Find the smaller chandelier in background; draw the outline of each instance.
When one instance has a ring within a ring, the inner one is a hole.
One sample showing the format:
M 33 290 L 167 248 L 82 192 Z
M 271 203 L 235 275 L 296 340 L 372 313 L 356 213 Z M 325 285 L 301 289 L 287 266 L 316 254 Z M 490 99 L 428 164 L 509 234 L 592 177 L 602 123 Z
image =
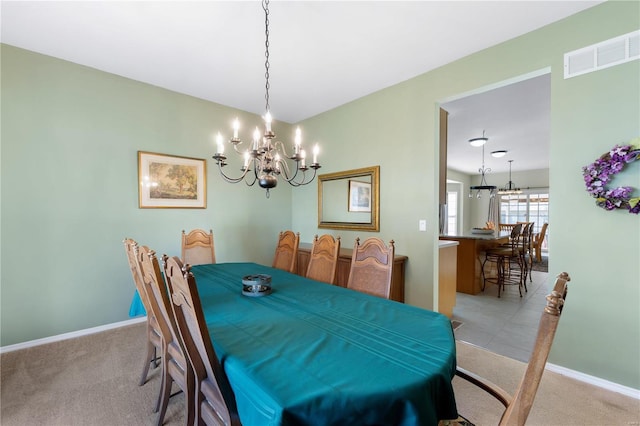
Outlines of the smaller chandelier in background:
M 522 190 L 514 185 L 511 179 L 511 172 L 512 164 L 513 160 L 508 160 L 509 164 L 509 180 L 508 185 L 504 185 L 506 186 L 498 190 L 498 194 L 503 195 L 515 194 L 519 194 L 522 193 Z
M 479 185 L 473 185 L 469 187 L 469 192 L 468 197 L 471 198 L 473 197 L 473 191 L 476 191 L 475 195 L 479 200 L 481 197 L 481 190 L 487 190 L 489 194 L 490 198 L 494 198 L 497 187 L 493 185 L 489 185 L 486 180 L 486 174 L 491 172 L 491 168 L 485 168 L 485 162 L 484 147 L 488 140 L 484 131 L 482 137 L 470 139 L 469 142 L 471 146 L 476 147 L 482 147 L 482 166 L 478 170 L 481 175 L 481 181 Z
M 301 131 L 297 127 L 291 154 L 287 152 L 283 143 L 274 140 L 276 136 L 271 127 L 272 123 L 269 101 L 269 13 L 269 0 L 263 0 L 262 5 L 265 15 L 265 87 L 266 113 L 264 117 L 264 129 L 262 133 L 257 126 L 253 133 L 253 139 L 251 145 L 242 150 L 238 147 L 243 143 L 239 137 L 240 124 L 237 117 L 233 123 L 233 137 L 228 141 L 232 146 L 234 151 L 243 159 L 240 176 L 232 177 L 226 174 L 223 169 L 227 164 L 227 158 L 224 153 L 224 137 L 218 132 L 216 139 L 217 150 L 213 156 L 221 175 L 227 182 L 234 183 L 245 181 L 248 186 L 253 186 L 257 181 L 261 188 L 266 189 L 266 195 L 269 199 L 270 189 L 277 186 L 279 177 L 294 187 L 308 184 L 315 179 L 317 171 L 321 166 L 318 162 L 319 147 L 316 143 L 313 149 L 313 158 L 311 164 L 307 166 L 306 152 L 301 145 Z M 309 170 L 313 170 L 312 174 Z

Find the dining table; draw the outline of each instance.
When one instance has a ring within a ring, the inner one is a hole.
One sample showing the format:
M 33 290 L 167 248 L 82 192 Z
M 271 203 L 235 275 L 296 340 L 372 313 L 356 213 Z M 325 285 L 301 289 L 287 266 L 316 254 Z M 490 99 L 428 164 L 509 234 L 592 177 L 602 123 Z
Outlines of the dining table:
M 192 267 L 206 322 L 213 346 L 233 391 L 240 420 L 245 425 L 435 425 L 439 420 L 458 418 L 452 382 L 456 367 L 455 341 L 450 320 L 442 314 L 313 280 L 281 270 L 254 263 L 217 263 Z M 243 291 L 243 279 L 265 274 L 271 278 L 271 293 L 258 295 Z

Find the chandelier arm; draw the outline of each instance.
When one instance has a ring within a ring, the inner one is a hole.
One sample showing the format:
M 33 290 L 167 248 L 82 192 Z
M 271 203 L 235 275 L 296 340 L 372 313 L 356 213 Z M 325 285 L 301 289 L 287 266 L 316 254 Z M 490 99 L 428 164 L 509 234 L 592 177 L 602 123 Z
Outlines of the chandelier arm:
M 316 176 L 317 170 L 316 168 L 313 168 L 313 176 L 308 180 L 306 180 L 307 175 L 305 170 L 302 175 L 303 177 L 302 181 L 298 182 L 290 182 L 291 186 L 297 187 L 306 185 L 310 183 L 314 180 Z
M 248 179 L 245 179 L 245 181 L 246 185 L 250 187 L 254 185 L 256 183 L 257 179 L 257 178 L 254 174 L 254 177 L 252 181 L 250 183 Z
M 245 178 L 248 173 L 249 168 L 247 166 L 247 169 L 243 171 L 242 175 L 238 178 L 234 178 L 229 176 L 225 173 L 224 172 L 222 168 L 222 167 L 227 164 L 222 161 L 218 161 L 217 163 L 220 174 L 223 178 L 226 181 L 230 183 L 236 183 L 240 182 Z
M 298 168 L 299 164 L 296 160 L 295 167 L 295 171 L 291 177 L 290 174 L 289 164 L 287 163 L 283 160 L 280 160 L 285 164 L 285 168 L 283 173 L 282 174 L 284 180 L 290 184 L 295 186 L 294 183 L 299 171 L 302 169 Z
M 273 145 L 274 148 L 277 152 L 279 148 L 282 152 L 283 156 L 287 158 L 291 158 L 287 152 L 285 145 L 280 141 L 275 141 L 274 140 Z
M 236 153 L 240 155 L 244 155 L 244 152 L 242 152 L 238 150 L 238 146 L 242 144 L 242 141 L 237 141 L 239 142 L 232 142 L 233 148 Z

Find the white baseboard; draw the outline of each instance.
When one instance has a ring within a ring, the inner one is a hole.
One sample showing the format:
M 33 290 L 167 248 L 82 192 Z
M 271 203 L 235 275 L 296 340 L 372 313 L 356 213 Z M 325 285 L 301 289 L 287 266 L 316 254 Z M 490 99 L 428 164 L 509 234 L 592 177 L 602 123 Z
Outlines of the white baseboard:
M 550 363 L 547 363 L 545 368 L 548 370 L 573 379 L 610 391 L 618 393 L 640 400 L 640 390 L 625 386 L 583 373 Z
M 146 316 L 142 316 L 127 320 L 95 327 L 62 334 L 20 343 L 6 346 L 0 347 L 0 354 L 17 350 L 24 349 L 41 345 L 65 340 L 78 337 L 92 334 L 108 330 L 126 326 L 146 321 Z

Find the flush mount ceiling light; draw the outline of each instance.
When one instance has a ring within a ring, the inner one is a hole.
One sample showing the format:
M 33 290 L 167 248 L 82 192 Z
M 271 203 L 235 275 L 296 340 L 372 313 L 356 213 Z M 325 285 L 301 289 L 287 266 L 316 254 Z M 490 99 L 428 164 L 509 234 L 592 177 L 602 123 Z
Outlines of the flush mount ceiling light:
M 502 188 L 498 191 L 498 194 L 504 195 L 509 194 L 518 194 L 522 193 L 522 189 L 515 187 L 511 179 L 511 169 L 513 160 L 509 160 L 509 180 L 508 185 Z
M 469 140 L 470 145 L 475 147 L 479 147 L 484 145 L 488 140 L 488 139 L 489 138 L 485 137 L 485 133 L 483 129 L 483 133 L 482 137 L 474 138 Z
M 495 150 L 497 151 L 492 151 L 491 154 L 493 157 L 498 158 L 504 157 L 507 153 L 507 151 L 505 150 Z
M 315 179 L 317 170 L 321 167 L 317 160 L 319 149 L 317 143 L 313 150 L 313 159 L 310 165 L 305 162 L 306 153 L 301 144 L 301 133 L 299 128 L 296 130 L 292 153 L 288 154 L 282 142 L 275 140 L 276 134 L 271 130 L 272 119 L 269 102 L 269 66 L 269 0 L 263 0 L 262 5 L 265 15 L 265 76 L 266 80 L 265 89 L 266 113 L 264 117 L 264 132 L 261 133 L 257 126 L 253 133 L 253 142 L 243 151 L 239 151 L 239 146 L 242 142 L 238 135 L 240 125 L 237 119 L 233 122 L 233 136 L 229 141 L 235 152 L 244 158 L 243 166 L 239 168 L 241 173 L 237 178 L 226 175 L 222 168 L 227 165 L 227 158 L 224 154 L 224 138 L 219 132 L 216 138 L 217 150 L 213 157 L 224 180 L 231 183 L 238 183 L 244 180 L 248 186 L 254 185 L 257 181 L 260 187 L 266 189 L 266 195 L 268 199 L 270 189 L 276 187 L 279 177 L 294 187 L 308 184 Z

